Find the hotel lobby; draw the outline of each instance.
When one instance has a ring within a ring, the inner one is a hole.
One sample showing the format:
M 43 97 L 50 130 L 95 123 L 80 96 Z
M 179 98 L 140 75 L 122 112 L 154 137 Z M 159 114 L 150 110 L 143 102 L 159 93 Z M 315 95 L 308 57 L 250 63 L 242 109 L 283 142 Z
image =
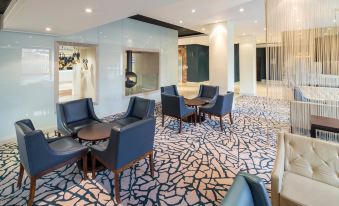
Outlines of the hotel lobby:
M 339 200 L 339 0 L 149 0 L 138 1 L 128 0 L 71 0 L 46 1 L 38 0 L 2 0 L 0 4 L 0 86 L 0 205 L 206 205 L 237 206 L 338 206 Z

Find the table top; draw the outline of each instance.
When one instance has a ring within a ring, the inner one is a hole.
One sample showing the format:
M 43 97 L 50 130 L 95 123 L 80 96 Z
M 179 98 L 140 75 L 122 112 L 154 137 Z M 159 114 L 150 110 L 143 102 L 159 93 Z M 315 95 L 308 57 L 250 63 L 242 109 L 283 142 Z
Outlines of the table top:
M 186 99 L 185 97 L 185 104 L 189 106 L 201 106 L 207 104 L 208 102 L 197 98 L 191 99 Z
M 330 128 L 339 128 L 339 119 L 331 118 L 327 117 L 323 117 L 319 116 L 311 115 L 311 119 L 310 120 L 312 125 L 316 125 L 323 126 Z
M 77 135 L 79 139 L 87 141 L 95 141 L 108 139 L 110 136 L 111 131 L 112 127 L 111 124 L 107 123 L 99 123 L 97 124 L 93 124 L 80 129 Z

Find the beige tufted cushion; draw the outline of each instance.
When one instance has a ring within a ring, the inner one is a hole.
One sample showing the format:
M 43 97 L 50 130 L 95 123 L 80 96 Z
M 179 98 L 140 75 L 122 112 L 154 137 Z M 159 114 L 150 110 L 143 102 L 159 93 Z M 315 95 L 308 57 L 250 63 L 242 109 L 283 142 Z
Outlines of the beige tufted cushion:
M 327 142 L 308 137 L 285 133 L 285 171 L 287 171 L 307 177 L 339 188 L 339 144 L 335 143 Z

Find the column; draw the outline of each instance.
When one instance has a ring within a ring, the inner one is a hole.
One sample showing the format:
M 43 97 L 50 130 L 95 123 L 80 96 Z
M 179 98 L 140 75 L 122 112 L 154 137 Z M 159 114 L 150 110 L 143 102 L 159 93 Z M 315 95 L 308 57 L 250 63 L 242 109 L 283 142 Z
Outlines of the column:
M 220 93 L 223 94 L 229 91 L 234 91 L 234 24 L 227 22 L 222 22 L 211 25 L 209 29 L 209 80 L 211 85 L 218 85 L 220 88 Z
M 239 58 L 240 80 L 240 94 L 249 95 L 256 95 L 256 88 L 257 84 L 256 79 L 256 40 L 255 36 L 244 36 L 240 38 L 239 45 Z

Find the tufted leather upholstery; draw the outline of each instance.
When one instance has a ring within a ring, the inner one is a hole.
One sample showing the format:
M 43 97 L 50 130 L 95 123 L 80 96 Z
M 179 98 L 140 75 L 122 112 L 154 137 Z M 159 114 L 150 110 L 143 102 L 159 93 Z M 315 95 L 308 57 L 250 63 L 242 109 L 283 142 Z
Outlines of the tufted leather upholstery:
M 161 87 L 161 93 L 164 93 L 175 96 L 179 96 L 179 95 L 176 85 L 171 85 L 169 86 Z
M 63 137 L 53 141 L 47 141 L 42 131 L 38 130 L 34 130 L 34 127 L 31 121 L 27 119 L 15 122 L 16 132 L 19 149 L 20 160 L 27 172 L 31 176 L 35 176 L 40 174 L 40 173 L 49 169 L 56 165 L 60 164 L 66 161 L 78 156 L 82 156 L 87 153 L 87 148 L 83 146 L 70 137 Z
M 92 99 L 90 98 L 81 99 L 62 103 L 56 103 L 57 113 L 57 122 L 58 130 L 65 135 L 69 135 L 76 136 L 77 132 L 82 128 L 92 124 L 100 123 L 101 121 L 96 115 L 94 111 Z
M 257 176 L 242 172 L 239 172 L 236 177 L 231 187 L 226 196 L 220 206 L 271 206 L 271 202 L 270 200 L 264 184 L 262 180 Z
M 322 202 L 325 205 L 336 205 L 339 201 L 339 144 L 333 143 L 298 135 L 287 133 L 279 135 L 278 142 L 278 151 L 276 160 L 272 174 L 272 200 L 274 206 L 283 205 L 320 205 Z M 306 189 L 302 189 L 303 185 L 312 185 L 312 187 L 318 187 L 323 189 L 321 190 L 314 189 L 310 191 Z M 323 197 L 327 195 L 326 199 Z
M 196 98 L 203 100 L 209 103 L 215 103 L 215 102 L 217 98 L 218 93 L 219 95 L 219 86 L 212 86 L 204 85 L 200 85 L 198 96 Z

